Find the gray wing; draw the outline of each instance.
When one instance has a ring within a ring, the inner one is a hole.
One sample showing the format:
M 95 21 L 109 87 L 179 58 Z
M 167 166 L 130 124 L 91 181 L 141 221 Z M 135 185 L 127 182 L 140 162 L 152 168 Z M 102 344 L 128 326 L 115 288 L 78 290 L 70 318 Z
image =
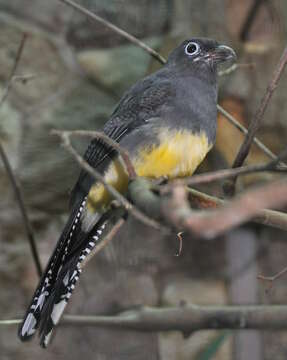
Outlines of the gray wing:
M 174 95 L 173 87 L 170 81 L 158 78 L 158 76 L 152 75 L 135 84 L 122 98 L 104 127 L 103 132 L 113 140 L 120 143 L 125 136 L 146 123 L 149 119 L 153 118 L 160 117 L 162 108 Z M 93 139 L 90 143 L 84 155 L 84 159 L 94 168 L 103 173 L 117 153 L 116 151 L 99 139 Z M 80 204 L 89 191 L 90 188 L 95 181 L 90 174 L 82 170 L 77 182 L 72 191 L 71 198 L 71 205 L 74 206 Z

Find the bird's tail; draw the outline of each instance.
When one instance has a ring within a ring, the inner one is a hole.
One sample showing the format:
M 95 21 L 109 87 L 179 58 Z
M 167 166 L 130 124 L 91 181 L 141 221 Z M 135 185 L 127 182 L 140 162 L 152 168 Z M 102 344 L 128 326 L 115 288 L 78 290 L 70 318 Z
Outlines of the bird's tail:
M 50 295 L 42 310 L 40 325 L 40 343 L 42 347 L 46 348 L 48 345 L 54 328 L 59 322 L 61 318 L 79 278 L 82 271 L 82 263 L 89 255 L 97 244 L 104 237 L 102 235 L 107 224 L 107 221 L 97 225 L 89 236 L 84 246 L 77 250 L 69 257 L 70 259 L 59 271 L 56 282 Z
M 22 341 L 29 340 L 34 334 L 40 325 L 41 346 L 45 347 L 48 345 L 52 332 L 53 328 L 59 321 L 69 300 L 81 273 L 83 262 L 103 237 L 103 233 L 106 226 L 109 221 L 106 217 L 99 220 L 89 234 L 80 233 L 79 227 L 73 227 L 79 218 L 77 214 L 74 219 L 64 231 L 60 239 L 36 290 L 23 321 L 19 328 L 18 335 Z M 80 236 L 82 239 L 78 241 Z

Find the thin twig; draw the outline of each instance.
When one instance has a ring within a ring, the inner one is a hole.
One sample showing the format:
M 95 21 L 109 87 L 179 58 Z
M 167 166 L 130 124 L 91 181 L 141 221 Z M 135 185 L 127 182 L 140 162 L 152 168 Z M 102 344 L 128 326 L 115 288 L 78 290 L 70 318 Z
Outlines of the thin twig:
M 83 268 L 90 259 L 104 248 L 114 237 L 125 222 L 126 221 L 122 218 L 120 218 L 116 223 L 111 230 L 99 244 L 95 246 L 91 252 L 89 254 L 83 261 L 81 264 L 81 268 Z
M 102 132 L 94 131 L 77 130 L 71 131 L 67 131 L 53 130 L 52 129 L 51 134 L 60 135 L 61 133 L 65 133 L 66 135 L 70 137 L 75 136 L 83 136 L 95 138 L 103 140 L 105 143 L 117 151 L 120 155 L 121 156 L 126 168 L 130 180 L 135 179 L 137 175 L 131 160 L 127 151 L 122 147 L 115 141 Z
M 78 4 L 71 0 L 58 0 L 63 3 L 64 3 L 77 10 L 77 11 L 102 24 L 115 32 L 125 38 L 132 43 L 136 45 L 141 48 L 148 53 L 162 64 L 164 64 L 166 61 L 160 54 L 146 44 L 127 32 L 101 17 Z
M 62 143 L 65 148 L 74 158 L 80 166 L 80 167 L 86 171 L 94 178 L 98 181 L 103 184 L 106 189 L 130 214 L 143 223 L 155 229 L 165 232 L 169 230 L 156 221 L 144 214 L 135 207 L 127 199 L 105 180 L 104 176 L 97 171 L 84 160 L 77 152 L 72 146 L 70 140 L 69 135 L 65 132 L 56 132 L 54 133 L 62 139 Z
M 239 69 L 246 68 L 254 68 L 256 64 L 252 63 L 243 64 L 236 63 L 232 65 L 231 66 L 224 70 L 218 71 L 218 76 L 224 76 L 229 75 L 235 71 Z
M 193 186 L 199 184 L 207 183 L 224 179 L 232 178 L 241 175 L 246 175 L 259 172 L 271 171 L 272 172 L 287 173 L 287 166 L 279 167 L 276 165 L 287 156 L 287 148 L 282 157 L 283 153 L 279 155 L 276 159 L 268 163 L 264 164 L 258 164 L 245 166 L 237 168 L 225 169 L 218 170 L 201 174 L 194 175 L 190 177 L 182 179 L 177 179 L 172 181 L 165 185 L 154 186 L 163 193 L 166 192 L 171 191 L 173 186 L 184 185 L 189 186 Z
M 19 185 L 16 179 L 9 161 L 1 141 L 0 142 L 0 157 L 1 157 L 8 176 L 11 184 L 13 188 L 15 195 L 22 217 L 25 229 L 30 246 L 32 254 L 38 274 L 40 277 L 42 273 L 42 269 L 39 257 L 35 240 L 32 226 L 29 220 L 28 214 L 24 203 L 21 190 Z M 2 106 L 8 95 L 10 89 L 19 63 L 21 58 L 27 36 L 26 34 L 23 34 L 22 38 L 19 45 L 13 66 L 6 85 L 4 92 L 0 101 L 0 107 Z
M 8 78 L 6 86 L 5 86 L 3 94 L 0 100 L 0 108 L 6 99 L 13 82 L 13 78 L 15 75 L 19 62 L 21 58 L 25 43 L 27 38 L 27 34 L 25 33 L 24 33 L 20 42 L 12 69 L 10 74 Z
M 252 4 L 245 20 L 240 31 L 239 38 L 240 36 L 240 40 L 244 42 L 245 41 L 248 39 L 248 35 L 254 21 L 258 13 L 261 6 L 266 1 L 264 0 L 255 0 Z
M 280 79 L 282 75 L 287 62 L 287 46 L 286 46 L 275 69 L 270 82 L 267 87 L 265 94 L 262 99 L 259 107 L 253 119 L 252 120 L 248 129 L 248 132 L 241 146 L 233 163 L 233 168 L 240 167 L 248 155 L 255 135 L 260 126 L 265 112 L 274 92 L 278 85 Z M 226 193 L 229 195 L 233 195 L 235 191 L 236 176 L 225 188 Z
M 13 188 L 22 217 L 26 233 L 30 246 L 32 254 L 34 260 L 38 275 L 41 276 L 42 272 L 42 268 L 34 236 L 33 228 L 32 228 L 23 199 L 21 190 L 19 185 L 16 179 L 2 144 L 0 143 L 0 155 L 4 164 L 7 173 L 11 184 Z
M 270 282 L 271 284 L 272 285 L 274 281 L 278 279 L 283 276 L 283 275 L 287 273 L 287 267 L 284 268 L 280 271 L 279 272 L 272 276 L 270 276 L 258 275 L 257 278 L 261 280 Z
M 241 132 L 246 135 L 248 134 L 248 130 L 238 121 L 230 114 L 223 108 L 219 105 L 217 105 L 217 108 L 220 113 L 235 127 Z M 277 156 L 266 146 L 256 137 L 254 137 L 253 140 L 254 144 L 264 153 L 271 159 L 273 159 L 273 160 L 277 158 Z
M 12 81 L 19 82 L 23 82 L 21 83 L 25 84 L 29 81 L 34 79 L 38 77 L 38 75 L 36 74 L 25 74 L 23 75 L 17 75 L 13 76 Z

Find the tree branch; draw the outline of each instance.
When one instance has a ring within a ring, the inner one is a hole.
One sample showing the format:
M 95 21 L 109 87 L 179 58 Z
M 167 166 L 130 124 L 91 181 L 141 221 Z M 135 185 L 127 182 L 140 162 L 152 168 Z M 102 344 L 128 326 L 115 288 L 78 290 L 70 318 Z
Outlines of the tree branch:
M 17 203 L 21 213 L 26 233 L 30 246 L 32 254 L 38 275 L 41 276 L 42 272 L 41 262 L 39 257 L 35 240 L 32 226 L 29 220 L 28 214 L 23 200 L 21 189 L 16 179 L 2 143 L 0 142 L 0 157 L 1 157 L 15 195 Z M 24 33 L 20 42 L 12 69 L 10 74 L 3 94 L 0 101 L 0 107 L 3 105 L 8 95 L 10 89 L 19 63 L 21 58 L 24 47 L 27 37 L 28 36 Z
M 189 334 L 195 331 L 206 329 L 233 329 L 241 330 L 245 329 L 278 330 L 287 330 L 287 305 L 253 305 L 237 306 L 233 305 L 221 306 L 209 306 L 185 305 L 176 307 L 163 307 L 159 308 L 151 307 L 142 307 L 138 309 L 127 311 L 115 316 L 98 316 L 88 315 L 84 316 L 74 315 L 65 315 L 59 325 L 70 325 L 83 326 L 104 327 L 114 329 L 129 330 L 133 330 L 145 332 L 168 331 L 179 331 L 185 334 Z M 1 320 L 0 325 L 13 325 L 18 324 L 23 320 L 14 319 L 10 320 Z
M 117 316 L 66 316 L 63 323 L 82 325 L 101 326 L 131 330 L 144 331 L 180 331 L 186 334 L 199 330 L 208 329 L 273 329 L 282 330 L 287 328 L 287 306 L 283 305 L 274 305 L 270 306 L 258 305 L 234 306 L 230 305 L 226 306 L 209 306 L 187 305 L 180 307 L 156 308 L 146 307 L 126 312 Z
M 258 13 L 261 6 L 266 1 L 264 0 L 254 0 L 253 4 L 252 4 L 250 9 L 240 31 L 239 37 L 243 42 L 247 40 L 249 32 L 256 17 L 257 13 Z
M 115 150 L 119 153 L 125 165 L 128 175 L 130 179 L 133 179 L 137 177 L 137 175 L 131 160 L 127 151 L 123 148 L 117 142 L 113 140 L 102 132 L 96 131 L 91 131 L 79 130 L 69 131 L 51 130 L 51 134 L 57 135 L 61 137 L 62 137 L 62 133 L 65 136 L 71 137 L 76 136 L 98 138 L 96 139 L 101 139 L 109 146 Z
M 256 132 L 257 132 L 260 126 L 265 112 L 274 92 L 278 85 L 280 79 L 282 75 L 287 62 L 287 46 L 286 46 L 276 67 L 270 82 L 267 87 L 265 94 L 262 99 L 260 105 L 253 118 L 248 129 L 248 132 L 238 152 L 233 164 L 232 168 L 240 167 L 248 155 Z M 229 195 L 233 195 L 235 191 L 236 176 L 232 181 L 226 184 L 225 188 L 225 192 Z
M 18 47 L 15 59 L 11 72 L 9 76 L 2 96 L 0 100 L 0 108 L 5 101 L 7 97 L 13 82 L 14 77 L 19 63 L 21 58 L 25 43 L 27 38 L 27 34 L 25 33 L 23 33 L 22 38 Z
M 248 130 L 238 121 L 230 114 L 223 108 L 218 104 L 217 103 L 217 108 L 220 113 L 235 127 L 241 132 L 246 135 L 248 134 Z M 255 145 L 266 155 L 271 159 L 274 160 L 278 157 L 265 145 L 256 137 L 255 136 L 252 140 Z
M 91 258 L 103 249 L 114 237 L 125 222 L 126 221 L 122 218 L 120 218 L 116 223 L 111 230 L 99 244 L 97 244 L 81 263 L 81 268 L 83 268 Z
M 206 173 L 194 175 L 190 177 L 181 179 L 177 179 L 172 181 L 165 185 L 155 187 L 162 192 L 160 193 L 171 191 L 174 186 L 193 186 L 197 184 L 201 184 L 235 177 L 239 175 L 246 175 L 258 172 L 263 172 L 267 171 L 287 173 L 287 166 L 277 166 L 287 155 L 287 148 L 275 159 L 265 164 L 258 164 L 240 167 L 239 168 L 223 169 Z
M 234 227 L 253 219 L 258 222 L 268 225 L 287 229 L 287 214 L 275 212 L 270 210 L 265 210 L 264 207 L 281 207 L 287 203 L 287 182 L 283 180 L 276 181 L 246 192 L 233 200 L 225 203 L 220 208 L 213 211 L 197 211 L 190 208 L 187 192 L 185 186 L 176 186 L 172 188 L 172 197 L 164 196 L 157 196 L 152 190 L 152 186 L 144 179 L 139 178 L 129 183 L 129 195 L 135 205 L 145 213 L 146 211 L 154 216 L 162 222 L 181 231 L 187 231 L 200 237 L 207 238 L 213 238 Z M 216 202 L 205 199 L 200 208 L 217 208 L 221 201 Z M 271 223 L 273 219 L 275 224 Z M 140 193 L 137 189 L 141 189 Z
M 96 14 L 90 11 L 86 8 L 76 3 L 71 0 L 58 0 L 61 2 L 66 4 L 81 13 L 87 16 L 95 21 L 100 23 L 125 38 L 132 43 L 141 48 L 148 53 L 158 61 L 163 65 L 166 61 L 160 54 L 146 44 L 127 32 L 108 21 L 104 19 Z
M 282 212 L 277 211 L 268 209 L 262 209 L 258 211 L 257 215 L 252 218 L 251 221 L 256 223 L 273 227 L 286 231 L 287 231 L 287 214 Z M 228 201 L 220 199 L 216 197 L 208 195 L 194 189 L 188 189 L 189 193 L 189 199 L 191 196 L 191 203 L 197 206 L 202 209 L 209 209 L 209 208 L 213 209 L 228 204 Z

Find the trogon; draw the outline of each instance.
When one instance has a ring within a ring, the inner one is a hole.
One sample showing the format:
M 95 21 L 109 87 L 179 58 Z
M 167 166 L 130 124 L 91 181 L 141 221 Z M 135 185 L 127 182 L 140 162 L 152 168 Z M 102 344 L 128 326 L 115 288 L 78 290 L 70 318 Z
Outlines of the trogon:
M 217 68 L 219 64 L 236 58 L 235 52 L 230 48 L 211 39 L 201 38 L 194 38 L 183 42 L 171 52 L 165 65 L 159 70 L 135 83 L 123 96 L 103 128 L 103 132 L 127 151 L 134 166 L 137 175 L 153 179 L 163 177 L 172 178 L 190 176 L 202 161 L 215 142 L 217 122 Z M 19 330 L 20 340 L 29 340 L 40 327 L 41 346 L 47 347 L 54 327 L 59 321 L 69 300 L 81 273 L 83 261 L 103 238 L 109 219 L 110 204 L 113 198 L 103 185 L 86 172 L 82 170 L 71 196 L 71 211 L 67 222 L 38 285 Z M 123 194 L 128 190 L 128 175 L 119 154 L 99 139 L 92 139 L 83 158 L 104 176 L 106 182 Z

